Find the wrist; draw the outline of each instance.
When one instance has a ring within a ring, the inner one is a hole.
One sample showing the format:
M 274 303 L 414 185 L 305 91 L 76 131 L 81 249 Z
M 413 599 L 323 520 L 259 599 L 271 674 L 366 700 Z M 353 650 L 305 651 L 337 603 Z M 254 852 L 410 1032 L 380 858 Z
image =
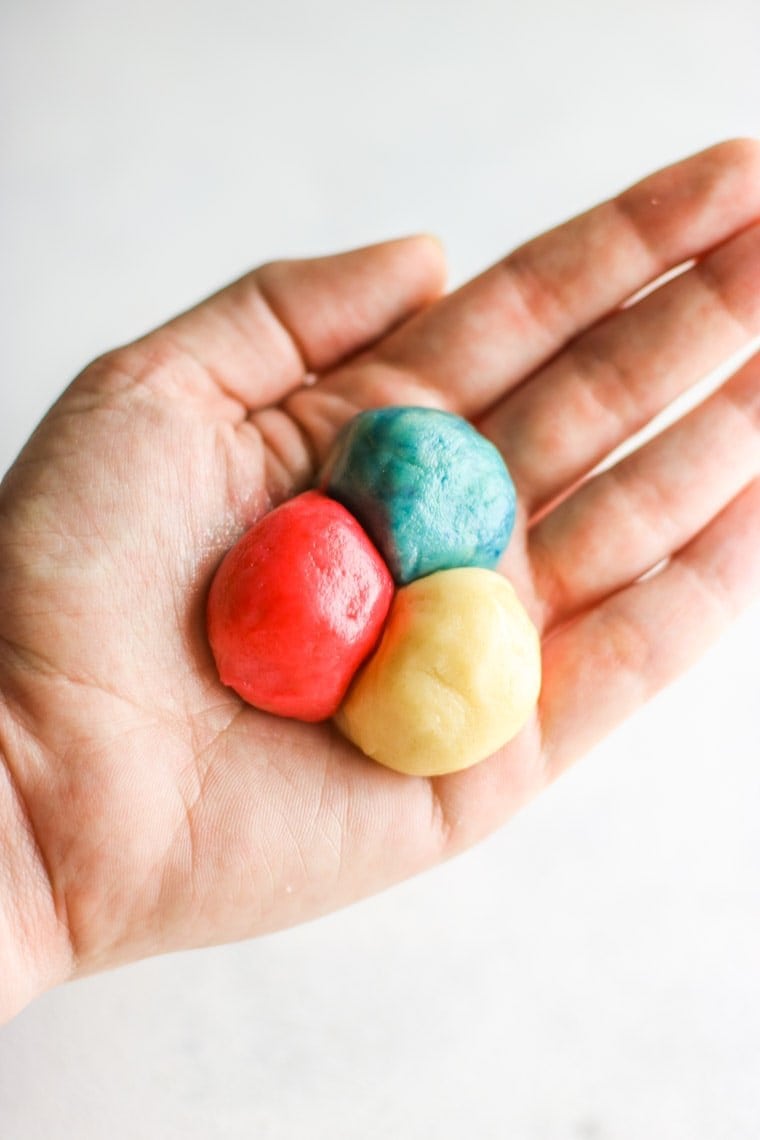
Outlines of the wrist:
M 54 880 L 36 836 L 33 816 L 22 788 L 17 760 L 25 751 L 24 735 L 5 707 L 0 706 L 0 1024 L 10 1019 L 37 996 L 71 976 L 73 957 L 65 914 L 56 896 Z

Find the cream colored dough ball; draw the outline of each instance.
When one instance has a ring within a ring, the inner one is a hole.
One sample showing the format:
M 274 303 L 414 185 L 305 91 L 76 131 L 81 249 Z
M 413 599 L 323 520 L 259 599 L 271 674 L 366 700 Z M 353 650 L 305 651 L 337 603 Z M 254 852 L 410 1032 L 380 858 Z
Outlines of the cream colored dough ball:
M 476 568 L 444 570 L 417 580 L 397 591 L 378 648 L 356 677 L 336 718 L 339 727 L 365 754 L 388 767 L 409 775 L 432 776 L 462 770 L 488 757 L 514 737 L 526 722 L 538 699 L 541 673 L 540 646 L 537 632 L 509 582 L 493 571 Z

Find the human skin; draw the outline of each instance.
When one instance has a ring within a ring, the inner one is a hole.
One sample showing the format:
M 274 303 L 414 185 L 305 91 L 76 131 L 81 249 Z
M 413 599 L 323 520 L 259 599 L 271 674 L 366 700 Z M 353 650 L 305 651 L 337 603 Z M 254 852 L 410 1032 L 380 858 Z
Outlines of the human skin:
M 0 1012 L 6 1019 L 56 983 L 156 953 L 248 937 L 307 920 L 432 866 L 489 834 L 644 701 L 693 662 L 758 590 L 760 579 L 760 361 L 754 358 L 704 404 L 618 465 L 577 485 L 597 463 L 678 394 L 760 332 L 760 145 L 734 140 L 656 174 L 632 189 L 522 247 L 452 294 L 441 297 L 444 273 L 440 246 L 423 236 L 315 261 L 270 263 L 142 339 L 89 364 L 43 420 L 0 488 Z M 219 683 L 204 632 L 204 606 L 214 568 L 246 526 L 312 480 L 343 423 L 363 408 L 403 403 L 439 407 L 469 417 L 503 451 L 517 486 L 520 511 L 503 567 L 543 635 L 543 689 L 535 715 L 511 744 L 472 770 L 433 779 L 405 777 L 368 761 L 331 726 L 279 719 L 246 706 Z M 631 306 L 623 303 L 670 268 L 695 258 L 695 265 Z

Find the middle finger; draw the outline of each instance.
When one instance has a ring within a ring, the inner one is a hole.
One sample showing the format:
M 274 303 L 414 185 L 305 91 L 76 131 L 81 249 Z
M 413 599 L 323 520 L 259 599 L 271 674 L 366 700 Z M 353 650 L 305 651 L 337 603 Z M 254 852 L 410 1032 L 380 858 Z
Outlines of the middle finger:
M 570 487 L 686 389 L 760 334 L 760 224 L 755 225 L 707 255 L 703 260 L 627 309 L 622 309 L 585 333 L 535 376 L 486 415 L 478 426 L 504 453 L 529 514 Z

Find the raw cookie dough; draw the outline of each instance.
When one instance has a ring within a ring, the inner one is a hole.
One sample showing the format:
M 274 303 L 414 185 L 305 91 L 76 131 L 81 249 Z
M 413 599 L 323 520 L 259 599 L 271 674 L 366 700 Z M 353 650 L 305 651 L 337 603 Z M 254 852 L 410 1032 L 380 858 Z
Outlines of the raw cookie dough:
M 538 634 L 510 584 L 500 575 L 484 569 L 468 568 L 440 571 L 397 590 L 379 646 L 360 671 L 335 719 L 341 731 L 367 755 L 391 768 L 410 775 L 433 776 L 464 769 L 486 758 L 516 735 L 535 707 L 540 687 L 541 664 Z
M 221 680 L 258 709 L 306 721 L 317 721 L 333 715 L 358 668 L 376 644 L 393 595 L 393 583 L 387 567 L 357 521 L 340 504 L 313 490 L 295 497 L 259 520 L 226 555 L 212 583 L 207 610 L 208 635 Z
M 441 569 L 466 566 L 495 567 L 509 540 L 515 517 L 516 499 L 514 485 L 498 450 L 465 420 L 452 414 L 427 408 L 393 407 L 361 412 L 341 432 L 322 475 L 321 484 L 326 493 L 343 503 L 363 526 L 384 557 L 397 583 L 403 584 Z

